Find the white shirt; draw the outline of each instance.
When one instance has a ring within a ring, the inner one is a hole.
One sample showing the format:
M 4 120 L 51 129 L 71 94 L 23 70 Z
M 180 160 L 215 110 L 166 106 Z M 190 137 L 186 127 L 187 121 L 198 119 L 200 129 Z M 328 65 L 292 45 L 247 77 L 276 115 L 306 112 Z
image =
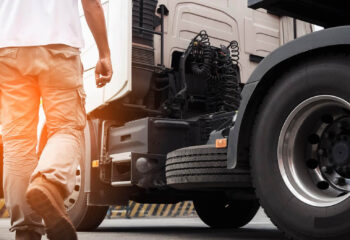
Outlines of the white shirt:
M 52 44 L 63 44 L 78 48 L 83 48 L 84 43 L 80 21 L 78 3 L 79 0 L 0 0 L 0 48 L 7 47 L 38 46 Z

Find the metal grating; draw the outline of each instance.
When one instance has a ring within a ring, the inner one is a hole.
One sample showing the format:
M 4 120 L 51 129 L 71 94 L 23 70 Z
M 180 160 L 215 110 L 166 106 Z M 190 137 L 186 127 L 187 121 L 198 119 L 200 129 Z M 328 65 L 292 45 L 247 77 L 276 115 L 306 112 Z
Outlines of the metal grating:
M 133 27 L 140 27 L 151 30 L 154 30 L 156 24 L 155 24 L 157 17 L 155 14 L 157 5 L 158 4 L 158 0 L 133 0 Z M 153 34 L 151 33 L 142 32 L 141 30 L 135 30 L 134 28 L 133 33 L 133 42 L 136 43 L 147 45 L 153 47 Z

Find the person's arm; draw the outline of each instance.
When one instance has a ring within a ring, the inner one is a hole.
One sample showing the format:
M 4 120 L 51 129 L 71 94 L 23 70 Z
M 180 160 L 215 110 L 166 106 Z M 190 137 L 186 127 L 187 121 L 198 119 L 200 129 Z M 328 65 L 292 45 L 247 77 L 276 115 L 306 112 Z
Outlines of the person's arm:
M 111 55 L 109 46 L 108 42 L 107 31 L 103 9 L 100 0 L 82 0 L 82 4 L 84 11 L 86 20 L 91 31 L 97 44 L 99 52 L 99 59 L 97 63 L 95 71 L 96 83 L 97 87 L 99 88 L 104 86 L 111 81 L 112 76 L 113 72 L 111 61 Z

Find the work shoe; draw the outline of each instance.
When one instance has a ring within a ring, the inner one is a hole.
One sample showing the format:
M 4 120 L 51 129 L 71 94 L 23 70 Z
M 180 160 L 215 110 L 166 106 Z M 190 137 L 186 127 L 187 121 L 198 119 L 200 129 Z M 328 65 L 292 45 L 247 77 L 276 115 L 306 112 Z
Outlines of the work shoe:
M 18 230 L 16 231 L 15 240 L 41 240 L 42 236 L 42 235 L 34 231 L 24 230 Z
M 61 193 L 59 188 L 54 184 L 50 182 L 41 176 L 42 177 L 38 177 L 30 184 L 26 193 L 26 197 L 27 201 L 33 210 L 44 219 L 45 224 L 47 229 L 47 238 L 51 240 L 77 240 L 77 237 L 75 229 L 66 212 L 64 205 L 64 201 Z

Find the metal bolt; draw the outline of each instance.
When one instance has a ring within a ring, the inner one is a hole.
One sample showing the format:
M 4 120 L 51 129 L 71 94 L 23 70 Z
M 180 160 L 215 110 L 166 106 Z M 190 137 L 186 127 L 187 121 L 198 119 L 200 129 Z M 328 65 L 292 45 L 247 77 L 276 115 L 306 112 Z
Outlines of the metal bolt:
M 344 186 L 346 183 L 345 179 L 341 177 L 340 177 L 335 180 L 335 184 L 339 185 L 340 186 Z
M 327 174 L 331 174 L 333 172 L 333 168 L 328 166 L 323 166 L 321 169 L 322 172 Z
M 146 173 L 152 169 L 153 167 L 150 161 L 149 160 L 149 159 L 142 157 L 141 157 L 136 160 L 136 168 L 138 172 L 142 173 Z
M 311 169 L 316 169 L 318 165 L 318 161 L 315 159 L 309 159 L 306 163 L 308 168 Z
M 325 181 L 321 181 L 317 183 L 317 187 L 322 190 L 327 190 L 329 187 L 329 183 Z

